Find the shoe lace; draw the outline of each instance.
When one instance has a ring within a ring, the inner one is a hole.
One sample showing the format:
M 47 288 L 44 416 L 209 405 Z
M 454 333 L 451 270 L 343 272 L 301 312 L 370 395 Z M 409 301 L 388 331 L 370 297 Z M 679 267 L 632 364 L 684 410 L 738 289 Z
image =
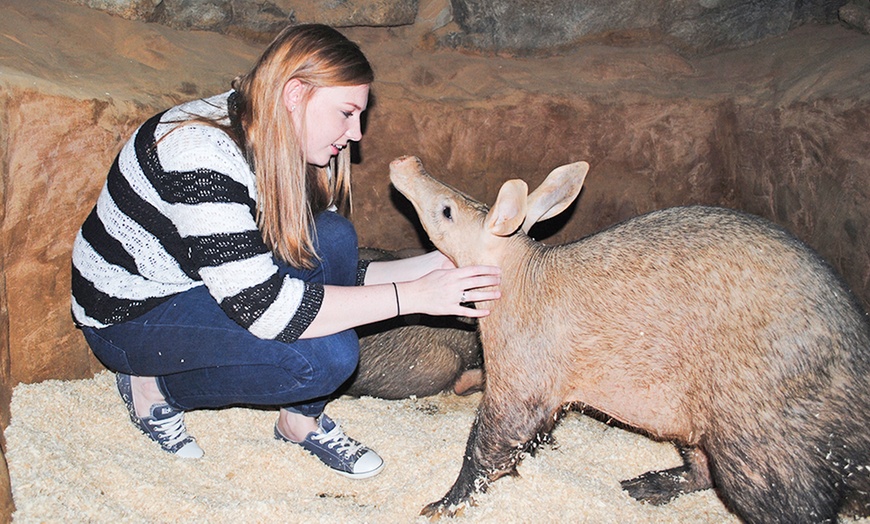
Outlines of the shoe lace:
M 178 412 L 170 417 L 159 420 L 149 420 L 146 422 L 157 430 L 160 441 L 171 447 L 185 440 L 188 436 L 183 419 L 183 412 Z
M 328 449 L 333 449 L 347 457 L 352 456 L 363 446 L 344 434 L 339 425 L 336 425 L 333 429 L 326 433 L 318 435 L 313 435 L 312 439 L 327 445 Z

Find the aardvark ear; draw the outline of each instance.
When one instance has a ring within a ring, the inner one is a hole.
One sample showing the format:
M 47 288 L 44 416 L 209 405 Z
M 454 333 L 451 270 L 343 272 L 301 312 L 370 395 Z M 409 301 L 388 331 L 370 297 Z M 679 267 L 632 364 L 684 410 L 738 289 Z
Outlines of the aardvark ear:
M 528 212 L 522 225 L 522 229 L 526 234 L 536 222 L 553 217 L 565 210 L 576 198 L 579 194 L 590 165 L 584 161 L 561 166 L 553 170 L 536 190 L 531 193 L 527 200 Z
M 485 227 L 491 234 L 499 236 L 508 236 L 514 233 L 520 226 L 526 215 L 528 186 L 524 181 L 516 179 L 505 182 L 501 188 L 495 203 L 490 210 L 485 220 Z

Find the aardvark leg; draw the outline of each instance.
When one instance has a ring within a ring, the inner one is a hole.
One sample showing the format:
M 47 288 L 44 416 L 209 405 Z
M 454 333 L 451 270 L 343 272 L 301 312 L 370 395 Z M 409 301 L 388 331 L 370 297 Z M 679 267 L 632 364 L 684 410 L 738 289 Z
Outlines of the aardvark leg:
M 677 446 L 685 465 L 666 470 L 648 472 L 635 478 L 627 480 L 621 482 L 621 486 L 635 499 L 657 505 L 666 504 L 679 495 L 710 488 L 712 484 L 707 458 L 703 451 L 698 448 Z
M 484 492 L 490 483 L 506 474 L 516 474 L 516 466 L 524 453 L 547 437 L 552 430 L 560 413 L 559 406 L 545 406 L 539 401 L 514 399 L 508 404 L 501 402 L 497 403 L 485 396 L 479 408 L 468 439 L 461 469 L 453 486 L 443 498 L 426 506 L 420 514 L 431 517 L 454 516 L 470 503 L 474 494 Z

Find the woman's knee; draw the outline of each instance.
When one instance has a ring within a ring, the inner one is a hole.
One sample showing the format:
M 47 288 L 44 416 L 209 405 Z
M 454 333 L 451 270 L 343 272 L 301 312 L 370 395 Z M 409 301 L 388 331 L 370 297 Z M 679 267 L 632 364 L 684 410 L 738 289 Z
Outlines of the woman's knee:
M 316 217 L 315 225 L 317 233 L 316 249 L 326 272 L 326 282 L 341 285 L 351 285 L 355 283 L 358 258 L 358 239 L 356 231 L 351 222 L 344 217 L 334 212 L 323 212 Z
M 313 364 L 317 376 L 316 381 L 323 385 L 326 390 L 325 394 L 331 393 L 344 383 L 355 372 L 359 358 L 359 344 L 357 336 L 353 330 L 348 330 L 325 338 L 331 339 L 327 347 L 318 352 L 317 362 Z
M 325 211 L 315 216 L 315 226 L 319 243 L 332 245 L 341 244 L 356 247 L 357 241 L 357 234 L 352 222 L 345 217 L 333 211 Z

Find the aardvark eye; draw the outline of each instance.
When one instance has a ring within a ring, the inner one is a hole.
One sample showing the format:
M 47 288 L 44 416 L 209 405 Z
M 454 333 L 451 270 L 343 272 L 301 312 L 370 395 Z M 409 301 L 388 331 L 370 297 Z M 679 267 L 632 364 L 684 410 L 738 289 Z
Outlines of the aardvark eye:
M 442 213 L 445 218 L 449 220 L 452 220 L 452 211 L 450 206 L 444 206 L 442 210 Z

